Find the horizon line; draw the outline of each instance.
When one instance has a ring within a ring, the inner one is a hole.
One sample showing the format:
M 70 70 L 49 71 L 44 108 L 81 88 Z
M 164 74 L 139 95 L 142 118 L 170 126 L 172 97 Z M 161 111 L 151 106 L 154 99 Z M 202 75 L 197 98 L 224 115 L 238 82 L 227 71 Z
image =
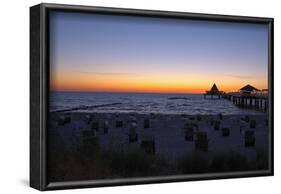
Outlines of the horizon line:
M 146 92 L 130 91 L 87 91 L 71 90 L 49 90 L 49 92 L 71 92 L 76 93 L 74 92 L 79 93 L 132 93 L 149 94 L 204 94 L 204 92 L 148 92 L 150 91 Z

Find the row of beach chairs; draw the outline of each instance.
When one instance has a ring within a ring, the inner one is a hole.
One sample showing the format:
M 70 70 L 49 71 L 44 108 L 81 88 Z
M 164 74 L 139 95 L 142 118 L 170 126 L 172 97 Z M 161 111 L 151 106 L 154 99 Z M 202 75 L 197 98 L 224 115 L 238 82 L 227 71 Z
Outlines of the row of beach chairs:
M 151 154 L 155 154 L 155 144 L 154 137 L 150 136 L 142 136 L 140 140 L 140 145 L 141 149 L 145 151 L 146 153 Z M 139 136 L 137 132 L 137 126 L 136 122 L 137 120 L 133 117 L 131 117 L 129 121 L 130 124 L 128 138 L 128 143 L 130 144 L 139 141 Z M 92 118 L 88 118 L 89 123 L 88 121 L 87 123 L 91 125 L 91 130 L 84 130 L 85 132 L 83 136 L 88 142 L 89 137 L 96 137 L 97 133 L 96 132 L 100 130 L 99 122 L 96 121 Z M 108 134 L 109 125 L 108 121 L 104 121 L 102 129 L 103 127 L 104 134 Z M 118 120 L 115 121 L 115 126 L 116 128 L 120 128 L 124 126 L 124 122 L 121 120 L 116 119 Z M 146 118 L 143 122 L 143 127 L 146 128 L 150 128 L 150 119 Z
M 199 131 L 198 123 L 194 122 L 186 122 L 184 126 L 184 137 L 186 141 L 194 141 L 195 145 L 195 149 L 198 150 L 207 152 L 208 150 L 208 138 L 207 133 L 203 131 Z M 252 130 L 246 130 L 244 134 L 244 143 L 245 147 L 251 147 L 255 146 L 255 132 Z M 221 121 L 219 120 L 211 120 L 211 124 L 214 128 L 214 130 L 221 130 L 222 137 L 226 137 L 230 135 L 230 129 L 226 127 L 221 127 Z M 252 129 L 256 127 L 256 123 L 255 120 L 249 120 L 249 128 Z M 219 116 L 220 119 L 223 116 Z

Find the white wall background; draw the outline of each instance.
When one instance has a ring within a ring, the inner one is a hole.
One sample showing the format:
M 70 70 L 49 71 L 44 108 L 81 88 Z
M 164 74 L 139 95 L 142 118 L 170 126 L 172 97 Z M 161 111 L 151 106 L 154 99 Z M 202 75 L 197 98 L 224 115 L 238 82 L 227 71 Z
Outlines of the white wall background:
M 34 0 L 25 1 L 19 0 L 7 0 L 1 2 L 0 23 L 0 113 L 0 193 L 22 193 L 35 192 L 37 191 L 28 187 L 29 171 L 29 6 L 40 3 L 40 1 Z M 70 0 L 65 0 L 47 1 L 45 2 L 56 3 L 88 5 L 161 10 L 223 14 L 235 15 L 275 17 L 275 177 L 270 177 L 250 178 L 191 182 L 147 185 L 114 187 L 78 190 L 83 193 L 88 193 L 93 192 L 101 194 L 109 193 L 136 194 L 140 194 L 153 192 L 162 193 L 206 193 L 210 192 L 234 194 L 241 193 L 269 193 L 279 189 L 281 182 L 281 158 L 279 152 L 281 154 L 280 127 L 281 103 L 280 99 L 281 95 L 281 68 L 280 64 L 281 54 L 280 38 L 281 30 L 281 14 L 279 0 L 258 0 L 252 1 L 248 0 L 214 0 L 210 1 L 198 0 L 124 0 L 82 0 L 78 1 Z M 57 191 L 63 193 L 73 193 L 79 191 L 77 190 Z

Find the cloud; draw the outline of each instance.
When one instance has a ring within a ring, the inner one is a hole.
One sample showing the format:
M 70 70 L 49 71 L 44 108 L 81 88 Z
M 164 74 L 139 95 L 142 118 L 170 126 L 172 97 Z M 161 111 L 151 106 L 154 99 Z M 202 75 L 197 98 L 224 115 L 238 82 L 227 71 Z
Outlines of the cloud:
M 253 76 L 245 75 L 241 75 L 231 74 L 227 74 L 227 76 L 238 79 L 253 79 Z
M 120 72 L 115 72 L 113 73 L 109 72 L 111 73 L 103 72 L 98 72 L 82 71 L 78 71 L 78 73 L 85 74 L 99 75 L 104 76 L 134 76 L 138 75 L 134 73 Z

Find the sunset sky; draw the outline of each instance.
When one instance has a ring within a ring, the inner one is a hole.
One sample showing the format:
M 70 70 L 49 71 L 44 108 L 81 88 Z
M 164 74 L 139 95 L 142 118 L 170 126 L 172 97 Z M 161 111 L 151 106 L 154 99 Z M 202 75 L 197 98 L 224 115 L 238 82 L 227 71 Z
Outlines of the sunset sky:
M 264 24 L 249 24 L 218 22 L 152 18 L 120 16 L 99 15 L 82 13 L 50 12 L 50 91 L 82 91 L 105 92 L 145 92 L 168 93 L 201 93 L 211 88 L 212 84 L 216 83 L 219 89 L 225 91 L 236 91 L 245 85 L 250 84 L 259 89 L 267 88 L 268 44 L 268 26 Z

